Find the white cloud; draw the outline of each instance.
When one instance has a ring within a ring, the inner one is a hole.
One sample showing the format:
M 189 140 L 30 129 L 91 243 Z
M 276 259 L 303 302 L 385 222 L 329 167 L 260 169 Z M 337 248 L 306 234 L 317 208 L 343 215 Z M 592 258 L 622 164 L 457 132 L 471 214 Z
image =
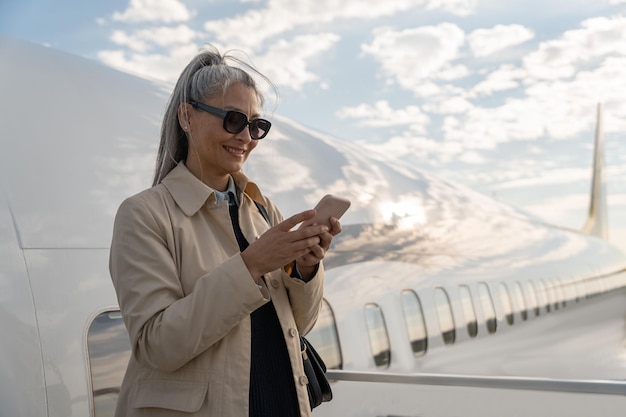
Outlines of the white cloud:
M 497 144 L 507 142 L 511 140 L 524 140 L 535 139 L 544 133 L 546 116 L 545 109 L 530 101 L 517 99 L 509 101 L 500 107 L 492 108 L 473 107 L 466 113 L 461 121 L 454 124 L 445 124 L 442 128 L 446 140 L 462 143 L 466 149 L 494 149 Z
M 583 181 L 589 181 L 591 167 L 587 167 L 583 168 L 567 168 L 555 169 L 545 172 L 539 176 L 530 176 L 507 181 L 503 181 L 499 184 L 493 186 L 492 189 L 499 190 L 521 188 L 535 188 L 540 186 L 555 185 L 560 185 L 573 183 L 577 183 Z
M 457 160 L 469 164 L 483 164 L 487 162 L 487 159 L 485 158 L 477 152 L 473 151 L 464 151 Z
M 164 26 L 147 29 L 138 30 L 130 33 L 120 30 L 115 30 L 111 36 L 111 40 L 118 45 L 125 46 L 136 52 L 146 52 L 154 46 L 169 47 L 174 45 L 189 44 L 200 35 L 191 29 L 186 25 L 180 25 L 175 27 Z
M 520 80 L 524 78 L 526 74 L 526 71 L 518 67 L 506 63 L 496 70 L 488 74 L 486 78 L 472 88 L 468 95 L 470 97 L 475 97 L 483 95 L 490 95 L 497 92 L 518 88 L 520 85 Z
M 115 21 L 134 23 L 141 22 L 162 22 L 167 23 L 184 21 L 188 21 L 192 16 L 192 14 L 183 3 L 178 0 L 130 0 L 130 5 L 123 13 L 115 12 L 111 18 Z
M 256 57 L 257 67 L 277 85 L 290 87 L 295 90 L 301 89 L 304 84 L 316 81 L 320 78 L 309 68 L 310 63 L 318 60 L 319 55 L 331 48 L 340 39 L 337 35 L 330 33 L 322 33 L 320 34 L 298 36 L 289 41 L 282 39 L 275 42 L 266 54 Z
M 530 76 L 534 79 L 541 79 L 552 80 L 571 77 L 577 72 L 577 66 L 592 64 L 610 54 L 626 55 L 626 17 L 619 17 L 613 18 L 599 17 L 586 20 L 581 23 L 581 29 L 572 30 L 564 33 L 561 38 L 541 43 L 537 51 L 524 57 L 524 65 Z
M 546 199 L 525 205 L 524 210 L 552 224 L 563 224 L 565 218 L 572 218 L 579 219 L 580 223 L 576 225 L 570 224 L 567 226 L 575 228 L 582 228 L 585 218 L 585 211 L 589 204 L 589 195 L 583 194 L 571 194 L 566 196 L 562 196 L 552 199 Z
M 309 25 L 317 26 L 348 19 L 365 20 L 372 20 L 407 12 L 413 9 L 440 10 L 457 15 L 468 15 L 476 8 L 477 0 L 402 0 L 371 2 L 365 4 L 360 0 L 323 0 L 313 1 L 269 0 L 266 7 L 247 11 L 246 13 L 227 19 L 206 21 L 204 28 L 225 44 L 242 46 L 255 49 L 263 45 L 266 40 L 292 30 Z
M 474 105 L 460 95 L 453 95 L 449 97 L 444 97 L 438 100 L 433 100 L 432 102 L 428 103 L 423 106 L 424 110 L 432 113 L 448 115 L 451 114 L 456 114 L 468 112 Z
M 525 66 L 521 68 L 510 65 L 503 65 L 475 86 L 466 97 L 475 98 L 507 89 L 520 88 L 520 95 L 516 98 L 509 97 L 502 105 L 489 107 L 474 106 L 454 122 L 445 121 L 442 129 L 446 140 L 459 142 L 469 149 L 494 149 L 498 144 L 521 140 L 536 140 L 543 137 L 558 139 L 570 139 L 592 129 L 595 123 L 595 104 L 603 101 L 605 108 L 605 132 L 618 132 L 626 130 L 626 104 L 623 99 L 626 95 L 626 47 L 626 19 L 619 17 L 613 19 L 597 18 L 584 21 L 579 29 L 567 32 L 560 38 L 542 43 L 524 60 Z
M 166 54 L 146 54 L 130 53 L 120 50 L 106 50 L 98 52 L 98 58 L 107 65 L 142 77 L 163 81 L 173 84 L 184 67 L 199 50 L 195 45 L 179 45 L 181 46 L 171 47 Z
M 605 118 L 605 132 L 620 132 L 626 129 L 626 104 L 623 99 L 626 94 L 626 57 L 609 57 L 595 69 L 591 71 L 580 71 L 572 81 L 544 82 L 533 85 L 527 89 L 528 103 L 535 103 L 544 109 L 547 133 L 558 139 L 570 138 L 588 129 L 595 123 L 595 105 L 599 102 L 604 102 Z M 568 103 L 564 107 L 561 103 Z
M 478 29 L 470 33 L 467 37 L 468 44 L 474 56 L 481 57 L 493 54 L 506 48 L 526 42 L 534 37 L 533 31 L 521 25 L 514 24 L 512 25 L 497 25 L 490 29 Z
M 132 50 L 139 52 L 146 52 L 149 48 L 148 44 L 146 43 L 144 39 L 137 38 L 130 35 L 126 32 L 121 30 L 116 30 L 111 34 L 110 39 L 111 41 L 118 45 L 127 47 Z
M 432 10 L 441 9 L 447 12 L 461 16 L 467 16 L 473 13 L 477 6 L 478 0 L 427 0 L 426 10 Z
M 207 21 L 203 27 L 223 43 L 230 45 L 244 45 L 248 48 L 258 49 L 269 38 L 274 37 L 302 26 L 313 24 L 317 25 L 343 19 L 372 19 L 384 16 L 389 16 L 415 7 L 424 2 L 420 0 L 399 0 L 391 2 L 374 2 L 364 5 L 362 1 L 354 0 L 326 0 L 310 1 L 270 0 L 266 8 L 250 10 L 243 14 L 227 19 Z
M 423 85 L 429 85 L 430 80 L 440 78 L 440 73 L 449 74 L 452 68 L 451 62 L 459 57 L 459 51 L 465 40 L 464 32 L 457 25 L 449 23 L 443 23 L 436 26 L 426 26 L 398 31 L 388 28 L 379 28 L 374 30 L 373 34 L 374 38 L 372 42 L 361 46 L 363 52 L 372 56 L 381 64 L 384 74 L 396 81 L 400 86 L 422 96 L 429 96 L 439 90 L 431 87 L 427 90 L 422 89 Z M 462 71 L 457 73 L 461 76 L 467 74 Z

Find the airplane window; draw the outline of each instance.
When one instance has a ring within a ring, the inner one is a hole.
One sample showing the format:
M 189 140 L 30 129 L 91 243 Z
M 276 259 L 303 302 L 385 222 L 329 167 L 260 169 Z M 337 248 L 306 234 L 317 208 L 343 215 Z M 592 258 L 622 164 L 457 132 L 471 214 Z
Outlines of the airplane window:
M 471 296 L 470 290 L 468 286 L 464 285 L 459 287 L 459 293 L 461 304 L 464 314 L 467 326 L 469 337 L 475 337 L 478 331 L 477 320 L 475 310 Z
M 581 292 L 581 286 L 580 286 L 578 281 L 573 280 L 569 282 L 572 289 L 572 293 L 574 294 L 574 300 L 577 304 L 581 299 L 582 298 L 584 298 L 584 292 Z
M 491 334 L 496 332 L 497 326 L 497 322 L 495 313 L 495 309 L 489 288 L 485 282 L 479 283 L 478 287 L 480 300 L 488 331 Z
M 587 287 L 584 280 L 578 280 L 576 283 L 578 290 L 579 291 L 577 291 L 579 295 L 581 300 L 584 299 L 589 298 L 589 295 Z
M 555 280 L 555 290 L 558 296 L 558 297 L 561 301 L 561 305 L 562 307 L 566 307 L 567 303 L 567 297 L 565 289 L 565 287 L 561 281 L 557 280 Z
M 391 356 L 390 343 L 383 314 L 381 308 L 376 304 L 370 303 L 365 306 L 365 317 L 371 349 L 375 363 L 378 368 L 386 368 L 390 366 Z
M 593 279 L 586 279 L 585 281 L 585 285 L 587 289 L 587 298 L 591 298 L 595 296 L 597 294 L 596 287 L 595 283 Z
M 95 417 L 113 417 L 121 384 L 131 352 L 128 335 L 119 311 L 109 311 L 98 315 L 90 325 L 87 336 L 88 360 L 90 366 L 93 412 Z
M 441 331 L 445 344 L 453 344 L 455 341 L 455 323 L 449 298 L 446 292 L 443 288 L 439 287 L 435 289 L 434 295 L 438 318 Z
M 544 305 L 547 313 L 551 312 L 551 302 L 550 300 L 544 284 L 540 279 L 536 284 L 538 298 L 540 301 L 540 305 Z
M 328 369 L 342 369 L 342 358 L 335 318 L 332 310 L 328 302 L 324 299 L 322 304 L 322 308 L 320 312 L 315 326 L 311 332 L 306 337 L 316 349 L 324 361 Z
M 548 302 L 554 306 L 554 310 L 558 310 L 559 308 L 559 301 L 558 301 L 556 292 L 553 286 L 550 282 L 545 282 L 543 283 L 548 300 Z
M 513 296 L 518 307 L 523 321 L 526 321 L 528 318 L 527 304 L 525 298 L 520 282 L 515 282 L 513 286 Z
M 507 323 L 510 325 L 514 325 L 514 318 L 512 304 L 510 294 L 507 287 L 504 283 L 500 283 L 499 288 L 500 298 Z
M 425 354 L 427 350 L 428 339 L 424 316 L 421 304 L 417 295 L 413 290 L 404 290 L 401 295 L 402 305 L 408 336 L 411 344 L 412 350 L 415 356 L 420 356 Z
M 529 302 L 529 308 L 534 310 L 535 317 L 540 315 L 540 305 L 537 300 L 537 291 L 532 281 L 526 281 L 527 285 L 527 290 L 528 288 L 527 294 Z

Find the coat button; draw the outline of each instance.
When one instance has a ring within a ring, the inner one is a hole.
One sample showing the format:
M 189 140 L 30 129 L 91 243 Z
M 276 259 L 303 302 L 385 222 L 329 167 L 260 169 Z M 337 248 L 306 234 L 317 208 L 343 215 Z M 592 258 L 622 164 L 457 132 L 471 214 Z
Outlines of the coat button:
M 308 378 L 304 375 L 299 377 L 299 383 L 304 386 L 308 384 Z
M 272 279 L 271 282 L 271 286 L 276 289 L 279 288 L 279 284 L 278 280 L 274 279 Z
M 298 333 L 296 329 L 294 328 L 290 328 L 289 331 L 290 336 L 295 337 L 296 337 Z

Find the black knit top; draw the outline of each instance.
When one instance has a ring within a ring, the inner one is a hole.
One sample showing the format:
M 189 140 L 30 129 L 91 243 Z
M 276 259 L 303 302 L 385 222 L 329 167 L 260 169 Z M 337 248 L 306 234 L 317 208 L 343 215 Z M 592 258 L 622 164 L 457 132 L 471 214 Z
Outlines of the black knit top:
M 282 329 L 272 301 L 270 301 L 251 313 L 251 357 L 249 399 L 249 417 L 300 417 L 299 408 L 292 369 Z M 237 200 L 233 192 L 228 191 L 229 210 L 235 235 L 242 252 L 247 248 L 248 244 L 241 230 L 239 225 Z M 269 219 L 260 206 L 258 206 L 261 212 L 269 223 Z
M 300 417 L 299 408 L 293 374 L 283 333 L 273 303 L 270 301 L 252 313 L 250 388 L 249 393 L 249 417 Z

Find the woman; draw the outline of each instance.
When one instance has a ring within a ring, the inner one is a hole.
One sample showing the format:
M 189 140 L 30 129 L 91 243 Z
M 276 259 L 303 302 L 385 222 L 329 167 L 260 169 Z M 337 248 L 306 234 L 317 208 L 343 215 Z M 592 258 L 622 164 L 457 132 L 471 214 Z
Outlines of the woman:
M 241 171 L 243 164 L 269 130 L 271 123 L 258 117 L 263 98 L 253 79 L 244 70 L 225 64 L 228 57 L 212 49 L 202 52 L 190 62 L 181 75 L 172 94 L 164 119 L 153 187 L 125 200 L 116 215 L 110 258 L 110 270 L 124 320 L 131 340 L 132 352 L 118 401 L 116 416 L 294 416 L 305 417 L 311 414 L 300 352 L 299 335 L 307 333 L 314 325 L 321 305 L 323 289 L 323 269 L 320 263 L 341 226 L 337 219 L 331 218 L 331 227 L 320 225 L 295 228 L 301 222 L 313 217 L 315 210 L 308 210 L 283 220 L 279 211 Z

